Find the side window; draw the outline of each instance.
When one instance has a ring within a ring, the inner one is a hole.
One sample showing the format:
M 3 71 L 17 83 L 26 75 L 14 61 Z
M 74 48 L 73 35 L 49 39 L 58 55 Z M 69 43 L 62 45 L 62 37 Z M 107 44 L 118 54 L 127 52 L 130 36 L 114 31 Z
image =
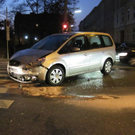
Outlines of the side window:
M 73 40 L 73 44 L 72 45 L 71 51 L 74 51 L 72 49 L 75 48 L 79 50 L 77 51 L 82 51 L 87 49 L 87 45 L 85 41 L 85 37 L 83 36 L 77 36 L 79 37 L 75 37 Z
M 80 36 L 76 37 L 67 42 L 61 49 L 61 50 L 57 53 L 62 54 L 70 52 L 75 52 L 82 51 L 87 49 L 87 45 L 85 40 L 85 36 Z
M 92 36 L 94 35 L 90 35 L 89 34 L 88 39 L 90 46 L 91 49 L 100 48 L 102 47 L 102 44 L 99 36 L 96 35 Z
M 68 41 L 61 49 L 58 53 L 61 54 L 68 53 L 69 50 L 72 42 L 72 40 Z
M 106 47 L 108 46 L 112 46 L 113 45 L 112 41 L 109 36 L 106 36 L 102 35 L 102 38 Z

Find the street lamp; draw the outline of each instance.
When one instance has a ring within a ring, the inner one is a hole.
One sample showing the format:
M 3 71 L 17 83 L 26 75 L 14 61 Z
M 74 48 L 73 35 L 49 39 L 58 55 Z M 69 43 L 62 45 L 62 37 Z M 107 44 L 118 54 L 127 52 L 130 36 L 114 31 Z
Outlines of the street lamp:
M 77 10 L 73 13 L 81 13 L 83 11 L 79 10 Z
M 36 41 L 38 41 L 38 38 L 36 37 L 33 39 Z
M 67 17 L 67 6 L 68 0 L 64 0 L 64 21 L 62 25 L 62 30 L 63 32 L 67 32 L 67 31 L 71 32 L 71 27 L 75 27 L 74 26 L 69 24 Z M 76 10 L 74 13 L 76 14 L 77 13 L 83 12 L 80 10 Z
M 81 10 L 75 10 L 74 13 L 75 14 L 81 13 L 83 11 Z M 75 25 L 74 30 L 76 31 L 77 30 Z
M 28 36 L 26 34 L 25 39 L 28 39 Z

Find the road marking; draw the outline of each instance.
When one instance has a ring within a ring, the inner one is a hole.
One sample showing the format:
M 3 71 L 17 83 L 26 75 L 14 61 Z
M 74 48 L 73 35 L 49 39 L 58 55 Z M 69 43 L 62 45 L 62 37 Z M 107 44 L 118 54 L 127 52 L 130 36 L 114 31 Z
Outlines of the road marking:
M 6 100 L 0 99 L 0 108 L 8 109 L 12 104 L 14 101 L 15 100 Z M 0 87 L 0 94 L 7 93 L 8 89 L 9 88 L 6 88 Z
M 0 86 L 0 92 L 1 94 L 6 93 L 7 93 L 8 89 L 6 88 L 1 88 Z
M 0 100 L 0 108 L 8 109 L 12 104 L 14 101 L 15 100 Z

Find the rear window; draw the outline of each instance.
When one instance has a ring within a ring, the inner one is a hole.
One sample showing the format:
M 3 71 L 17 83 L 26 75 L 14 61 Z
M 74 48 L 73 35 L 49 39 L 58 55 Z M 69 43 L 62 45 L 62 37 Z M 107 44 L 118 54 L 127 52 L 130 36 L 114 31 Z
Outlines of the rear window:
M 100 39 L 100 36 L 96 35 L 88 35 L 90 36 L 86 36 L 88 37 L 88 41 L 90 46 L 90 49 L 100 48 L 103 47 Z
M 112 41 L 109 36 L 106 36 L 102 35 L 102 38 L 104 42 L 105 46 L 112 46 L 113 45 Z
M 91 45 L 96 43 L 97 45 L 101 45 L 101 42 L 99 36 L 91 36 L 89 39 L 89 41 Z

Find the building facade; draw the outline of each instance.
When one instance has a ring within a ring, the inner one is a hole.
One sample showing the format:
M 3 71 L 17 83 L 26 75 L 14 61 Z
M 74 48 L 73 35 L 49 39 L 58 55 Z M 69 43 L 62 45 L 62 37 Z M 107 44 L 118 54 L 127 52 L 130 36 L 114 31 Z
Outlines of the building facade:
M 104 20 L 103 22 L 104 18 L 104 9 L 103 2 L 102 2 L 90 12 L 91 13 L 87 15 L 84 19 L 84 20 L 81 21 L 79 25 L 79 30 L 82 31 L 103 31 L 104 29 Z
M 84 20 L 80 22 L 79 29 L 81 31 L 95 31 L 106 32 L 110 34 L 113 38 L 116 43 L 121 43 L 125 42 L 130 43 L 135 43 L 135 0 L 102 0 L 98 6 L 93 9 L 90 13 Z
M 114 30 L 115 36 L 114 38 L 115 42 L 120 43 L 124 43 L 122 42 L 129 43 L 135 43 L 135 0 L 115 0 L 115 11 L 114 26 Z
M 114 0 L 102 0 L 98 6 L 93 9 L 90 13 L 84 20 L 80 22 L 79 29 L 81 31 L 91 31 L 106 32 L 110 33 L 113 38 L 114 34 L 114 29 L 113 31 L 114 23 L 113 19 L 114 17 L 114 9 L 115 7 Z

